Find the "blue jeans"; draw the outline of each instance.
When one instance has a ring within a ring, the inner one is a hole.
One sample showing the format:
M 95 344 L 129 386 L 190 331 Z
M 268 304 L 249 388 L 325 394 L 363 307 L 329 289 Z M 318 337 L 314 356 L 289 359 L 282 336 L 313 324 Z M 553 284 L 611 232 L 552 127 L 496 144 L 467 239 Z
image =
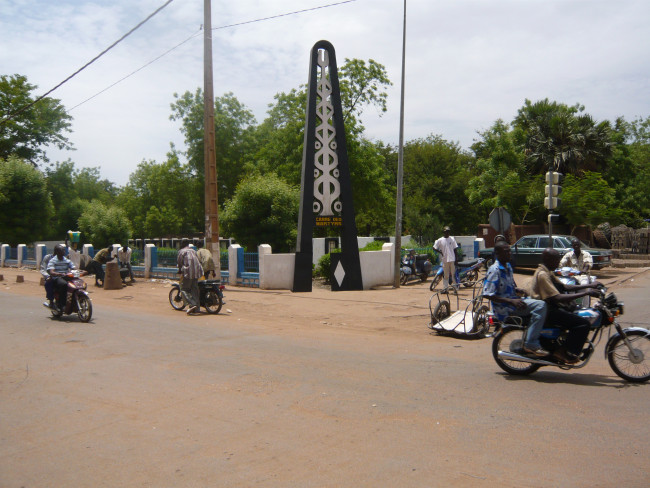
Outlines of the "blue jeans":
M 528 298 L 522 299 L 526 305 L 526 308 L 517 308 L 509 313 L 510 315 L 521 316 L 525 316 L 530 315 L 530 319 L 528 328 L 526 332 L 525 343 L 526 347 L 537 348 L 541 347 L 539 340 L 540 335 L 545 323 L 547 314 L 547 305 L 543 300 L 539 300 Z

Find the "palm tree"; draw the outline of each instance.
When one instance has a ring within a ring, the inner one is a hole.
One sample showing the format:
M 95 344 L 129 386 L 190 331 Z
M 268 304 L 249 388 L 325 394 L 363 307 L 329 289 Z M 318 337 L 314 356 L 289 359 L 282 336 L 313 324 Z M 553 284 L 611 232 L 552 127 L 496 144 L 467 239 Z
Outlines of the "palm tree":
M 611 153 L 610 126 L 608 121 L 596 124 L 590 115 L 581 113 L 585 107 L 578 104 L 571 107 L 544 99 L 533 104 L 528 99 L 518 113 L 513 124 L 519 132 L 519 142 L 523 148 L 530 171 L 538 175 L 550 169 L 572 174 L 580 174 L 588 170 L 598 170 Z

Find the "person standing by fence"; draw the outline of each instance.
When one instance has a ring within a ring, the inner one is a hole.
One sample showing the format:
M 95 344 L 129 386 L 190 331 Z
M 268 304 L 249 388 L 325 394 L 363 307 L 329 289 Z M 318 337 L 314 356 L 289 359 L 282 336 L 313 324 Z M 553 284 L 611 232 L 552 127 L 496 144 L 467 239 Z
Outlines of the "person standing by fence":
M 182 274 L 181 289 L 181 294 L 189 306 L 187 313 L 188 315 L 199 311 L 199 297 L 198 280 L 203 274 L 203 269 L 197 254 L 195 250 L 191 247 L 188 239 L 181 240 L 181 248 L 177 255 L 178 273 Z
M 458 245 L 454 237 L 450 236 L 450 227 L 446 226 L 443 230 L 443 237 L 442 237 L 435 241 L 433 248 L 441 253 L 443 272 L 443 286 L 446 290 L 450 286 L 455 279 L 455 269 L 458 260 L 456 252 Z M 456 288 L 451 289 L 455 292 L 458 285 L 456 282 Z

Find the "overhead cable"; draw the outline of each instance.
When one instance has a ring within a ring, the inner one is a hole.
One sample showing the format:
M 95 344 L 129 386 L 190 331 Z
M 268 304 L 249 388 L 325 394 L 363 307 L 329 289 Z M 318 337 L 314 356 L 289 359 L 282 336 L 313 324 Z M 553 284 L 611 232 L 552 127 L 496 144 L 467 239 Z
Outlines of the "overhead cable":
M 167 0 L 166 2 L 133 28 L 95 57 L 83 66 L 47 92 L 28 104 L 15 111 L 0 122 L 5 123 L 35 104 L 67 82 L 101 57 L 113 48 L 123 40 L 139 28 L 159 12 L 170 4 L 174 0 Z

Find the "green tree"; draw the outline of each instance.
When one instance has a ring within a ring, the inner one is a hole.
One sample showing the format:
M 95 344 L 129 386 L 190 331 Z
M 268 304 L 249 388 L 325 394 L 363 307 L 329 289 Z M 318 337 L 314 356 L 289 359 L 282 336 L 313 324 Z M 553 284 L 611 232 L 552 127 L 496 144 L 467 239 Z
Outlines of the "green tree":
M 430 242 L 441 235 L 443 226 L 450 225 L 454 234 L 474 233 L 479 220 L 477 208 L 469 204 L 465 191 L 470 175 L 470 164 L 473 157 L 461 149 L 457 143 L 451 143 L 438 136 L 431 135 L 425 138 L 409 141 L 404 148 L 404 170 L 403 209 L 405 233 L 410 233 L 421 242 Z
M 644 119 L 638 118 L 631 122 L 627 122 L 622 117 L 616 120 L 613 131 L 613 153 L 603 172 L 603 177 L 611 188 L 615 189 L 616 195 L 615 201 L 620 210 L 623 221 L 626 225 L 637 228 L 645 226 L 644 218 L 650 218 L 650 173 L 650 117 Z
M 18 244 L 27 244 L 44 237 L 48 228 L 48 224 L 52 211 L 52 203 L 42 174 L 31 165 L 14 156 L 10 156 L 5 160 L 0 158 L 0 235 L 3 241 L 14 247 Z
M 69 230 L 76 230 L 78 220 L 84 208 L 84 204 L 93 200 L 98 200 L 107 205 L 113 202 L 118 193 L 117 189 L 114 184 L 107 180 L 100 180 L 99 168 L 84 168 L 77 170 L 71 159 L 64 162 L 57 162 L 45 170 L 48 191 L 51 195 L 54 207 L 54 213 L 47 237 L 51 239 L 59 239 Z
M 243 180 L 237 187 L 234 197 L 226 203 L 224 211 L 220 214 L 220 222 L 224 235 L 232 236 L 239 243 L 248 250 L 255 250 L 259 244 L 269 244 L 275 252 L 287 252 L 296 244 L 296 224 L 298 220 L 299 192 L 297 188 L 289 185 L 277 176 L 271 174 L 264 176 L 256 175 Z
M 71 131 L 70 126 L 71 117 L 57 99 L 46 97 L 32 105 L 36 98 L 31 94 L 37 87 L 28 83 L 27 77 L 15 74 L 10 76 L 6 75 L 0 76 L 0 113 L 4 115 L 0 123 L 0 158 L 5 159 L 13 155 L 30 162 L 36 166 L 39 161 L 49 162 L 45 152 L 45 147 L 52 145 L 60 149 L 72 149 L 72 145 L 64 134 Z
M 611 153 L 610 124 L 606 121 L 596 124 L 591 116 L 583 113 L 585 107 L 579 104 L 569 106 L 546 99 L 533 103 L 527 99 L 512 123 L 518 131 L 519 142 L 527 157 L 527 161 L 533 173 L 542 173 L 552 168 L 565 173 L 578 174 L 583 171 L 599 171 Z
M 232 93 L 227 93 L 220 97 L 216 97 L 214 117 L 215 129 L 215 143 L 218 189 L 219 201 L 225 201 L 231 197 L 237 184 L 241 178 L 244 170 L 244 165 L 249 159 L 256 145 L 255 140 L 256 121 L 251 111 L 244 106 Z M 181 130 L 184 135 L 187 148 L 186 154 L 189 166 L 203 179 L 205 165 L 204 160 L 204 116 L 203 93 L 199 87 L 193 95 L 188 91 L 181 96 L 174 94 L 176 101 L 171 105 L 172 111 L 171 120 L 181 121 Z
M 472 166 L 473 177 L 469 181 L 466 191 L 470 204 L 478 206 L 483 222 L 487 221 L 489 213 L 496 207 L 504 207 L 509 211 L 514 222 L 520 224 L 541 218 L 544 214 L 543 199 L 544 184 L 543 177 L 530 173 L 525 163 L 525 156 L 516 145 L 514 134 L 506 123 L 498 119 L 491 128 L 479 134 L 482 138 L 471 146 L 476 158 Z
M 85 241 L 92 244 L 96 249 L 116 243 L 126 244 L 131 237 L 131 224 L 128 219 L 126 213 L 120 208 L 116 206 L 107 206 L 98 201 L 94 201 L 85 204 L 84 210 L 78 221 L 79 229 L 85 237 Z
M 586 224 L 594 227 L 604 222 L 609 222 L 613 225 L 617 225 L 620 221 L 620 212 L 616 205 L 615 190 L 609 186 L 600 173 L 585 171 L 582 176 L 567 175 L 563 185 L 562 203 L 560 208 L 560 212 L 574 228 L 579 225 Z
M 117 203 L 126 213 L 132 224 L 136 235 L 144 237 L 160 237 L 182 233 L 187 235 L 197 232 L 202 232 L 204 228 L 204 210 L 202 199 L 204 192 L 203 180 L 195 175 L 189 165 L 181 164 L 176 153 L 171 152 L 164 164 L 153 161 L 144 161 L 139 164 L 135 172 L 131 174 L 128 182 L 117 199 Z

